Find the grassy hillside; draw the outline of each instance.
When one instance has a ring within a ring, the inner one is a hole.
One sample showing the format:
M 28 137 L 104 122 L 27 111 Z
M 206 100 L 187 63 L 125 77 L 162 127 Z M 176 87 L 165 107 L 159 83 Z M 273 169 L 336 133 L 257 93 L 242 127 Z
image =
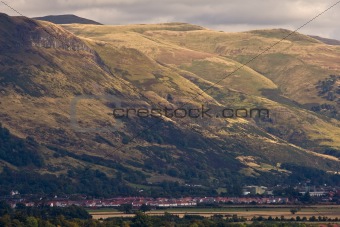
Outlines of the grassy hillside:
M 43 192 L 91 193 L 91 195 L 136 194 L 139 189 L 143 189 L 145 195 L 158 195 L 214 194 L 218 188 L 226 188 L 229 194 L 239 193 L 238 188 L 245 184 L 262 184 L 269 185 L 287 182 L 290 176 L 303 174 L 290 166 L 298 166 L 332 172 L 338 171 L 339 161 L 337 157 L 323 154 L 326 148 L 340 149 L 339 123 L 305 109 L 288 96 L 275 93 L 276 100 L 267 99 L 263 91 L 272 92 L 283 88 L 278 79 L 251 67 L 244 67 L 218 85 L 214 84 L 242 65 L 241 55 L 231 56 L 226 48 L 237 48 L 242 45 L 239 36 L 247 37 L 252 40 L 244 52 L 253 53 L 252 48 L 275 38 L 259 36 L 251 39 L 252 33 L 228 34 L 210 31 L 198 26 L 180 23 L 152 25 L 104 26 L 74 24 L 59 26 L 46 22 L 33 22 L 24 18 L 12 18 L 1 14 L 0 37 L 13 37 L 11 43 L 1 39 L 0 92 L 0 122 L 14 136 L 21 138 L 32 137 L 39 147 L 38 152 L 44 161 L 44 167 L 33 167 L 38 177 L 25 173 L 23 168 L 5 160 L 1 162 L 4 184 L 9 184 L 3 192 L 16 185 L 9 183 L 14 173 L 34 184 L 53 180 L 57 182 L 55 187 L 49 185 Z M 135 116 L 119 121 L 112 116 L 112 108 L 118 104 L 123 107 L 164 108 L 199 108 L 203 105 L 218 112 L 225 107 L 240 108 L 268 108 L 272 112 L 269 118 L 258 117 L 224 119 L 220 117 L 203 118 L 139 118 Z M 76 116 L 72 115 L 72 104 L 80 94 L 84 98 L 74 106 L 77 112 Z M 313 40 L 313 44 L 303 42 L 302 46 L 308 48 L 323 44 Z M 92 185 L 89 177 L 94 177 L 100 188 L 98 192 Z M 74 117 L 81 130 L 77 130 L 71 122 Z M 184 184 L 198 184 L 203 186 L 196 188 L 190 188 Z M 105 99 L 105 95 L 115 96 L 115 100 Z M 336 56 L 337 52 L 328 52 L 330 56 Z M 70 188 L 65 188 L 66 182 L 71 182 Z M 234 46 L 223 46 L 230 41 Z M 105 185 L 104 181 L 110 181 L 109 186 Z M 20 185 L 21 190 L 27 185 Z
M 325 44 L 308 36 L 296 33 L 292 35 L 275 46 L 248 64 L 250 67 L 271 80 L 278 86 L 283 93 L 291 99 L 303 104 L 311 102 L 323 102 L 318 96 L 315 87 L 318 81 L 326 78 L 330 75 L 335 75 L 339 74 L 339 48 Z M 212 31 L 208 30 L 187 32 L 157 31 L 151 31 L 143 33 L 152 38 L 164 39 L 169 42 L 183 46 L 193 50 L 202 51 L 213 53 L 233 59 L 241 63 L 246 63 L 272 45 L 278 42 L 292 31 L 282 30 L 284 29 L 276 29 L 272 30 L 259 30 L 241 33 L 228 33 Z
M 324 79 L 329 74 L 335 72 L 323 65 L 326 59 L 330 58 L 329 64 L 337 68 L 338 50 L 302 34 L 294 34 L 249 64 L 250 67 L 241 65 L 247 62 L 271 45 L 291 33 L 291 31 L 281 29 L 267 30 L 259 30 L 243 33 L 226 33 L 207 30 L 181 31 L 174 29 L 172 24 L 168 26 L 177 31 L 172 31 L 165 25 L 140 25 L 118 26 L 105 26 L 94 31 L 93 27 L 66 25 L 65 28 L 80 36 L 102 41 L 107 45 L 122 48 L 128 47 L 141 51 L 158 62 L 172 65 L 212 83 L 208 86 L 201 86 L 202 89 L 211 87 L 214 83 L 219 82 L 218 87 L 229 89 L 249 95 L 263 96 L 277 102 L 277 108 L 272 110 L 281 109 L 280 104 L 286 104 L 283 111 L 296 115 L 301 114 L 289 106 L 310 109 L 311 107 L 328 101 L 321 98 L 316 88 L 318 81 Z M 299 121 L 285 117 L 286 113 L 281 113 L 282 109 L 275 113 L 275 118 L 280 118 L 275 127 L 275 135 L 286 140 L 302 130 L 304 136 L 290 139 L 297 145 L 319 151 L 325 150 L 320 146 L 330 146 L 338 149 L 340 144 L 337 138 L 340 132 L 338 121 L 322 119 L 312 126 L 295 124 Z M 303 122 L 310 118 L 320 118 L 307 111 L 303 116 L 295 117 Z M 318 57 L 322 48 L 331 48 L 327 52 L 328 57 Z M 306 55 L 322 59 L 322 62 L 310 59 L 307 60 Z M 249 104 L 238 100 L 238 106 L 249 106 Z M 142 27 L 144 32 L 134 32 L 138 26 Z M 264 129 L 273 133 L 271 125 L 269 130 L 266 126 Z M 325 133 L 318 133 L 320 127 Z M 240 67 L 243 67 L 235 73 L 232 73 Z M 315 141 L 306 143 L 305 140 Z M 184 72 L 184 76 L 189 74 Z
M 203 29 L 193 25 L 181 24 L 162 24 L 160 25 L 140 25 L 118 26 L 105 26 L 102 28 L 97 28 L 93 26 L 85 26 L 79 25 L 75 26 L 71 25 L 66 25 L 63 27 L 76 34 L 88 38 L 102 41 L 108 45 L 118 47 L 126 47 L 136 49 L 142 52 L 156 61 L 169 65 L 169 64 L 178 66 L 183 69 L 197 74 L 208 81 L 214 82 L 218 81 L 242 65 L 228 58 L 222 58 L 217 55 L 204 52 L 191 50 L 180 45 L 174 45 L 163 40 L 146 36 L 150 31 L 161 31 L 166 30 L 186 32 L 192 30 L 199 31 Z M 260 89 L 275 89 L 276 85 L 266 78 L 246 66 L 236 74 L 223 81 L 222 85 L 229 88 L 254 94 L 260 94 Z M 253 83 L 254 87 L 246 86 Z M 181 28 L 185 25 L 189 28 Z

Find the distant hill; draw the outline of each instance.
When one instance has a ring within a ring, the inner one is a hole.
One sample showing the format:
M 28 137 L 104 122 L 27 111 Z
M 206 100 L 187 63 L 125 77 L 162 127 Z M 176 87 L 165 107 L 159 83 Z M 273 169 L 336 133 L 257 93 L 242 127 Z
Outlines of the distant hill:
M 340 45 L 340 41 L 338 40 L 325 38 L 317 36 L 309 36 L 320 41 L 326 44 L 333 45 Z
M 74 15 L 49 15 L 51 16 L 37 17 L 36 17 L 32 19 L 47 21 L 57 24 L 77 24 L 75 23 L 82 24 L 89 24 L 98 25 L 102 25 L 101 23 Z

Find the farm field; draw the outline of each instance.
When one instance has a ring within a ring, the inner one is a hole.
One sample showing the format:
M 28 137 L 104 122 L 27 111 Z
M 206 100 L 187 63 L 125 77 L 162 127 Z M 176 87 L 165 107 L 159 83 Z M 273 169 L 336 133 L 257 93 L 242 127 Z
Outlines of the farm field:
M 250 207 L 236 207 L 214 208 L 173 208 L 162 210 L 153 210 L 145 213 L 151 215 L 162 215 L 166 212 L 182 217 L 185 215 L 198 215 L 208 217 L 215 215 L 220 215 L 229 216 L 236 215 L 240 217 L 244 217 L 250 219 L 255 216 L 257 217 L 260 216 L 267 217 L 272 216 L 273 218 L 278 217 L 284 216 L 285 218 L 298 217 L 296 216 L 304 217 L 308 218 L 314 216 L 326 216 L 330 218 L 340 218 L 340 206 L 336 205 L 317 205 L 313 206 L 300 207 L 294 206 L 284 206 Z M 109 209 L 105 209 L 89 210 L 89 212 L 93 217 L 95 219 L 115 217 L 133 217 L 135 214 L 127 214 L 118 211 L 114 209 Z M 290 209 L 301 209 L 294 214 L 291 213 Z

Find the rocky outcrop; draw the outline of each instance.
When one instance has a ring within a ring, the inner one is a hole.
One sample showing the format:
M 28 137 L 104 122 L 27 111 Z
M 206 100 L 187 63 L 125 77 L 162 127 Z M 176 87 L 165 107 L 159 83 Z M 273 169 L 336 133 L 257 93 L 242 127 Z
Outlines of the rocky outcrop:
M 54 24 L 46 22 L 40 22 L 24 17 L 10 17 L 5 14 L 0 14 L 0 50 L 7 49 L 28 48 L 32 47 L 49 48 L 62 49 L 66 50 L 81 51 L 85 51 L 94 54 L 94 51 L 89 47 L 81 40 L 69 32 Z
M 85 51 L 89 52 L 93 54 L 95 52 L 78 38 L 72 34 L 52 24 L 46 24 L 48 25 L 43 27 L 41 26 L 37 27 L 29 33 L 28 40 L 31 45 L 36 47 L 51 48 L 78 51 Z

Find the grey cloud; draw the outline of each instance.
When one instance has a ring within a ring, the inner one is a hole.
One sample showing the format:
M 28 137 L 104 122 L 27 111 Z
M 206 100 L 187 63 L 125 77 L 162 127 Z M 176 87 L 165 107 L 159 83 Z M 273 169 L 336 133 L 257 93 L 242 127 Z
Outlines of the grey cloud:
M 54 14 L 67 14 L 71 13 L 107 24 L 149 23 L 179 21 L 202 25 L 209 28 L 230 31 L 238 31 L 246 29 L 273 28 L 278 27 L 293 29 L 298 27 L 324 10 L 331 5 L 335 3 L 335 0 L 287 0 L 283 1 L 271 0 L 164 0 L 58 0 L 54 1 L 38 0 L 12 0 L 7 2 L 23 14 L 29 16 L 40 16 Z M 340 19 L 340 4 L 335 7 L 307 26 L 302 31 L 311 34 L 340 39 L 339 35 L 338 22 Z M 0 3 L 0 10 L 11 15 L 15 14 Z

